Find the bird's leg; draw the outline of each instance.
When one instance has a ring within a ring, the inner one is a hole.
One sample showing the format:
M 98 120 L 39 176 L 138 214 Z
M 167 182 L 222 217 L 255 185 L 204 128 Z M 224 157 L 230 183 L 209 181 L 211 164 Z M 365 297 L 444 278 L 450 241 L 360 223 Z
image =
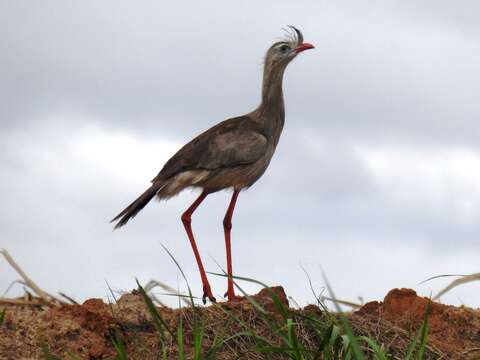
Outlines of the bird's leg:
M 231 231 L 232 225 L 231 221 L 236 202 L 239 194 L 239 190 L 234 190 L 231 200 L 223 221 L 225 240 L 226 250 L 227 264 L 228 286 L 227 291 L 225 295 L 228 299 L 228 301 L 235 301 L 240 299 L 240 297 L 236 296 L 234 292 L 234 287 L 232 275 L 232 270 L 231 247 Z
M 207 296 L 211 302 L 216 302 L 216 300 L 212 293 L 211 288 L 206 275 L 199 252 L 195 242 L 191 226 L 191 216 L 208 194 L 204 191 L 182 215 L 181 219 L 183 223 L 192 247 L 200 273 L 203 286 L 203 293 L 202 300 L 205 305 Z

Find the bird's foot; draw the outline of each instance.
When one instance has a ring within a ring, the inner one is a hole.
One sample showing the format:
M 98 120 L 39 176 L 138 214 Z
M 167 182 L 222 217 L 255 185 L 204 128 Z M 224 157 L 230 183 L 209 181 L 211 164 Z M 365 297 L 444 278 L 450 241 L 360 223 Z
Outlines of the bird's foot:
M 202 300 L 203 304 L 206 304 L 206 299 L 208 298 L 212 303 L 216 303 L 216 299 L 213 295 L 209 284 L 205 284 L 203 287 L 203 293 Z
M 228 290 L 224 295 L 225 298 L 227 298 L 227 301 L 230 302 L 240 302 L 243 298 L 242 296 L 238 296 L 234 293 L 233 288 L 232 290 Z

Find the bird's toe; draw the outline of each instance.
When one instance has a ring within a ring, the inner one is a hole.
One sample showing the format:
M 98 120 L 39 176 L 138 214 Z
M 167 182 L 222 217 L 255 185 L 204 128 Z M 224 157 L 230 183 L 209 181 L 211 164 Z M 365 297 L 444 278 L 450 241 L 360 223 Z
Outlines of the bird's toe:
M 216 299 L 213 295 L 209 284 L 205 284 L 203 288 L 203 293 L 202 300 L 203 304 L 206 304 L 207 297 L 212 303 L 216 303 Z
M 230 302 L 239 302 L 244 298 L 241 296 L 236 295 L 232 290 L 232 292 L 228 291 L 224 294 L 224 298 L 227 298 L 227 301 Z

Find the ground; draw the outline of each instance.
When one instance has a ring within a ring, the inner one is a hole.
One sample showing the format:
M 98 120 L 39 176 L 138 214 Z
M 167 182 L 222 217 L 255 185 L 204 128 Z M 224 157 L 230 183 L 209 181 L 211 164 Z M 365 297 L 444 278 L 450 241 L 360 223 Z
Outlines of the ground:
M 31 300 L 0 304 L 0 312 L 5 308 L 5 316 L 0 328 L 0 359 L 45 359 L 45 348 L 60 359 L 106 359 L 114 357 L 117 353 L 112 343 L 112 338 L 124 345 L 130 359 L 157 359 L 161 352 L 159 342 L 163 341 L 167 359 L 178 359 L 178 337 L 164 330 L 163 339 L 159 341 L 158 326 L 178 330 L 181 318 L 183 332 L 183 342 L 188 358 L 192 358 L 194 350 L 194 322 L 200 320 L 204 327 L 201 351 L 206 354 L 215 344 L 215 337 L 224 338 L 242 331 L 242 323 L 246 323 L 260 335 L 274 344 L 278 341 L 271 332 L 255 303 L 245 299 L 238 303 L 222 303 L 205 307 L 173 309 L 162 307 L 157 310 L 164 324 L 156 325 L 140 292 L 135 290 L 120 297 L 115 304 L 107 304 L 99 299 L 89 299 L 82 304 L 54 305 Z M 346 314 L 355 335 L 366 335 L 378 342 L 393 359 L 402 359 L 427 314 L 429 327 L 428 344 L 424 359 L 480 359 L 480 311 L 467 308 L 443 305 L 418 296 L 412 289 L 394 289 L 389 292 L 382 302 L 370 302 L 353 312 Z M 214 359 L 262 359 L 266 357 L 255 351 L 255 344 L 246 336 L 238 336 L 217 347 Z M 304 344 L 313 344 L 315 340 L 307 325 L 302 325 L 302 317 L 309 316 L 327 324 L 329 318 L 324 309 L 316 305 L 310 305 L 302 309 L 292 309 L 294 321 L 298 324 L 297 335 Z M 252 298 L 271 315 L 270 319 L 281 321 L 281 317 L 268 289 L 264 289 Z M 271 288 L 284 306 L 288 308 L 288 300 L 282 287 Z M 272 359 L 283 359 L 282 355 L 273 354 Z

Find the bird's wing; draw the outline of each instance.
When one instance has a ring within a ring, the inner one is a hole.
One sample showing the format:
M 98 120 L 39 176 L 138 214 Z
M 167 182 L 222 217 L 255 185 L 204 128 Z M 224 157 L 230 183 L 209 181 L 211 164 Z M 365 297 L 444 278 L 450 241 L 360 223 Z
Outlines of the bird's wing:
M 265 153 L 267 146 L 267 138 L 263 135 L 259 126 L 247 116 L 243 116 L 224 121 L 213 127 L 201 134 L 181 148 L 164 166 L 160 172 L 152 181 L 167 179 L 183 171 L 198 169 L 202 169 L 213 170 L 226 167 L 233 167 L 252 163 L 258 160 Z
M 265 152 L 267 145 L 267 140 L 265 136 L 258 132 L 252 129 L 239 127 L 234 129 L 229 129 L 225 132 L 217 133 L 208 146 L 207 151 L 202 154 L 199 160 L 197 167 L 199 168 L 212 170 L 225 167 L 233 167 L 252 163 L 258 160 Z

